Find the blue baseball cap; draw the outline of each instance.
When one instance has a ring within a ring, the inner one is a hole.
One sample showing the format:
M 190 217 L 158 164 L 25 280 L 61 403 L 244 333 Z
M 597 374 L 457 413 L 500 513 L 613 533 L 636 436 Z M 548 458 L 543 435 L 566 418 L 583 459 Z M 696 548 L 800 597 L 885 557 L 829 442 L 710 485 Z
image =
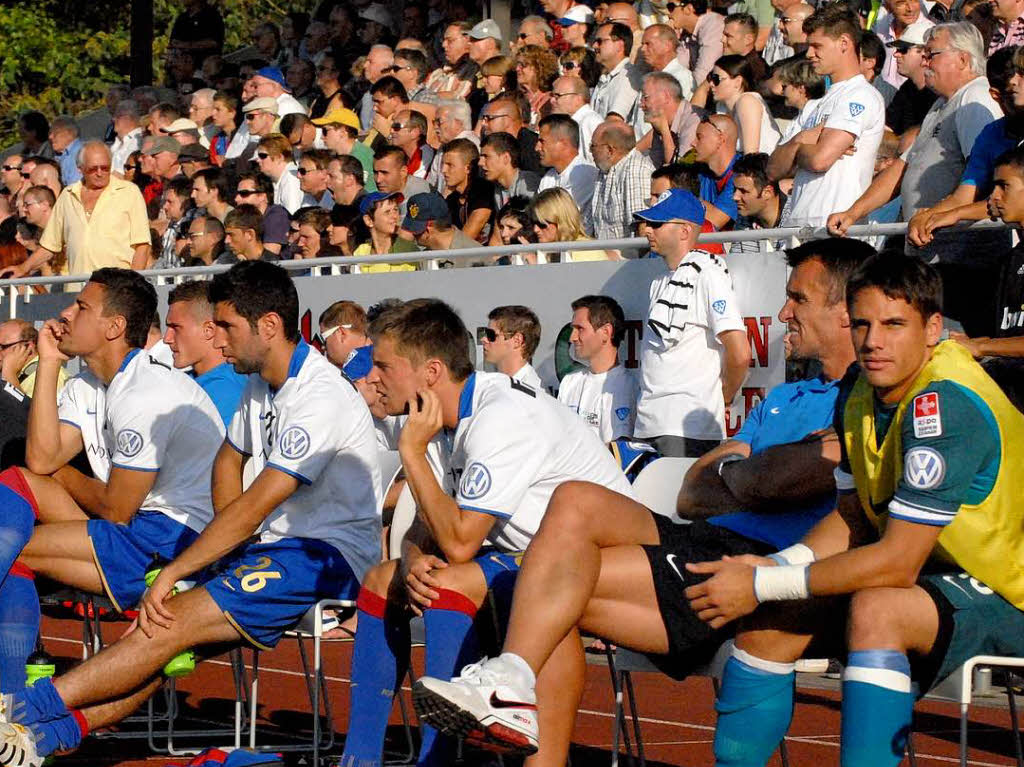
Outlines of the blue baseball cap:
M 366 377 L 370 371 L 373 365 L 372 354 L 373 346 L 369 345 L 355 349 L 351 357 L 343 368 L 344 374 L 350 379 L 355 381 Z
M 397 199 L 398 204 L 402 202 L 404 198 L 403 193 L 386 193 L 377 191 L 363 195 L 360 199 L 359 206 L 360 213 L 363 215 L 368 215 L 372 206 L 383 200 L 390 199 Z
M 427 192 L 414 195 L 408 200 L 407 213 L 401 227 L 414 234 L 418 234 L 424 232 L 429 221 L 440 221 L 449 226 L 451 222 L 451 215 L 446 200 L 435 192 Z
M 656 223 L 683 222 L 699 224 L 703 224 L 705 217 L 704 206 L 698 198 L 688 191 L 681 189 L 670 189 L 661 196 L 653 207 L 632 214 L 635 219 Z
M 277 83 L 290 93 L 291 90 L 286 81 L 285 77 L 280 68 L 276 67 L 268 66 L 260 69 L 254 74 L 256 75 L 271 80 Z

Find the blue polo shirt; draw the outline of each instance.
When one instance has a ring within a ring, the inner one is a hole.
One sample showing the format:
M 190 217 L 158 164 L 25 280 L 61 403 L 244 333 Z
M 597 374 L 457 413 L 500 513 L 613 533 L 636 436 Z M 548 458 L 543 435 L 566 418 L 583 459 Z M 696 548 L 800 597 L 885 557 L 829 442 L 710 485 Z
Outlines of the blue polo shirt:
M 1007 118 L 1003 117 L 988 124 L 980 131 L 974 143 L 961 178 L 961 185 L 971 185 L 977 187 L 976 199 L 981 199 L 988 196 L 994 187 L 993 183 L 995 162 L 1002 153 L 1017 146 L 1018 140 L 1006 134 Z
M 702 170 L 699 175 L 700 187 L 700 199 L 713 205 L 727 215 L 735 222 L 739 217 L 737 204 L 733 197 L 734 193 L 733 166 L 740 155 L 738 154 L 733 157 L 722 176 L 714 176 L 708 168 L 707 172 Z
M 833 426 L 835 404 L 839 389 L 839 380 L 829 381 L 820 378 L 781 384 L 772 389 L 761 403 L 751 411 L 741 429 L 733 438 L 750 446 L 752 455 L 756 455 L 770 447 L 799 441 L 814 432 Z M 835 508 L 835 492 L 793 506 L 790 510 L 757 512 L 751 511 L 734 512 L 709 519 L 709 523 L 732 531 L 751 539 L 761 541 L 782 549 L 799 541 L 821 519 Z
M 236 373 L 231 365 L 227 363 L 222 363 L 204 374 L 194 377 L 196 382 L 207 394 L 213 402 L 219 413 L 226 429 L 239 405 L 242 393 L 248 381 L 248 376 Z

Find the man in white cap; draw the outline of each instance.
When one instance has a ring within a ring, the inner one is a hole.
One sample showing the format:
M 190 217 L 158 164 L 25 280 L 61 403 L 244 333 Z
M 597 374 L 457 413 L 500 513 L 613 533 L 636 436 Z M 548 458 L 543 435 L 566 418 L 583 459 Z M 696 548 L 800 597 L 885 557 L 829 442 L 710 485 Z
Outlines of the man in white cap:
M 375 44 L 389 33 L 393 26 L 392 14 L 380 3 L 371 3 L 359 12 L 359 17 L 364 23 L 360 35 L 364 44 Z
M 195 122 L 187 118 L 178 118 L 168 125 L 163 129 L 165 133 L 173 138 L 182 146 L 186 146 L 192 144 L 200 143 L 200 134 L 198 126 Z
M 934 26 L 934 22 L 927 16 L 919 0 L 888 0 L 887 6 L 891 12 L 875 25 L 874 31 L 885 44 L 901 39 L 908 33 L 921 35 L 926 30 Z M 900 87 L 906 78 L 898 73 L 892 49 L 886 46 L 886 61 L 880 76 L 896 88 Z
M 469 56 L 476 64 L 481 65 L 490 58 L 501 55 L 501 48 L 503 40 L 503 35 L 497 23 L 491 19 L 485 19 L 472 27 L 469 33 Z
M 258 97 L 266 97 L 273 98 L 277 103 L 277 115 L 281 117 L 288 114 L 295 113 L 307 114 L 306 108 L 296 99 L 290 95 L 288 86 L 285 77 L 280 68 L 267 66 L 258 70 L 251 78 L 251 86 Z
M 245 125 L 248 130 L 249 142 L 238 156 L 234 160 L 237 173 L 250 168 L 250 161 L 254 159 L 260 139 L 272 133 L 278 118 L 278 102 L 273 97 L 257 97 L 245 104 L 242 109 Z
M 562 29 L 563 40 L 571 47 L 586 47 L 589 35 L 594 23 L 594 12 L 586 5 L 574 5 L 566 11 L 565 15 L 558 19 L 557 23 Z

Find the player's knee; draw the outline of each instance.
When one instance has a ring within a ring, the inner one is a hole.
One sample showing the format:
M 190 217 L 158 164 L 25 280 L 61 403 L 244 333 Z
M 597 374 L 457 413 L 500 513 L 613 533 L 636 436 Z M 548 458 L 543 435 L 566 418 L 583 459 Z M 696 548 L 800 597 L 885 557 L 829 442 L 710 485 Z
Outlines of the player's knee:
M 362 588 L 382 597 L 386 597 L 395 573 L 395 560 L 390 560 L 374 566 L 367 571 L 362 583 Z
M 542 525 L 563 533 L 574 533 L 588 527 L 588 522 L 597 505 L 596 492 L 599 488 L 587 482 L 569 481 L 559 485 L 552 495 Z
M 481 570 L 476 564 L 470 563 L 466 565 L 454 566 L 434 571 L 432 574 L 438 582 L 439 588 L 457 593 L 464 596 L 477 605 L 481 604 L 486 594 L 486 584 Z
M 850 650 L 886 648 L 902 649 L 903 639 L 901 630 L 902 622 L 900 615 L 900 598 L 906 590 L 890 588 L 873 588 L 856 592 L 851 598 L 848 616 L 848 645 Z

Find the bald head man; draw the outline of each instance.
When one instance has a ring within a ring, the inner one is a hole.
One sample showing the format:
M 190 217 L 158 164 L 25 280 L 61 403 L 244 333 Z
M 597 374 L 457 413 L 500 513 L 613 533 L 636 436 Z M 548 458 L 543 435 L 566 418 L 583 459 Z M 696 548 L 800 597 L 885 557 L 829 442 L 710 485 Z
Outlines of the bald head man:
M 807 36 L 803 29 L 803 23 L 814 11 L 813 7 L 804 3 L 797 3 L 784 11 L 780 19 L 780 27 L 784 43 L 794 49 L 795 53 L 807 49 Z
M 594 156 L 594 162 L 603 173 L 607 173 L 627 155 L 634 147 L 636 143 L 635 134 L 631 126 L 625 123 L 617 121 L 607 121 L 599 125 L 593 136 Z

